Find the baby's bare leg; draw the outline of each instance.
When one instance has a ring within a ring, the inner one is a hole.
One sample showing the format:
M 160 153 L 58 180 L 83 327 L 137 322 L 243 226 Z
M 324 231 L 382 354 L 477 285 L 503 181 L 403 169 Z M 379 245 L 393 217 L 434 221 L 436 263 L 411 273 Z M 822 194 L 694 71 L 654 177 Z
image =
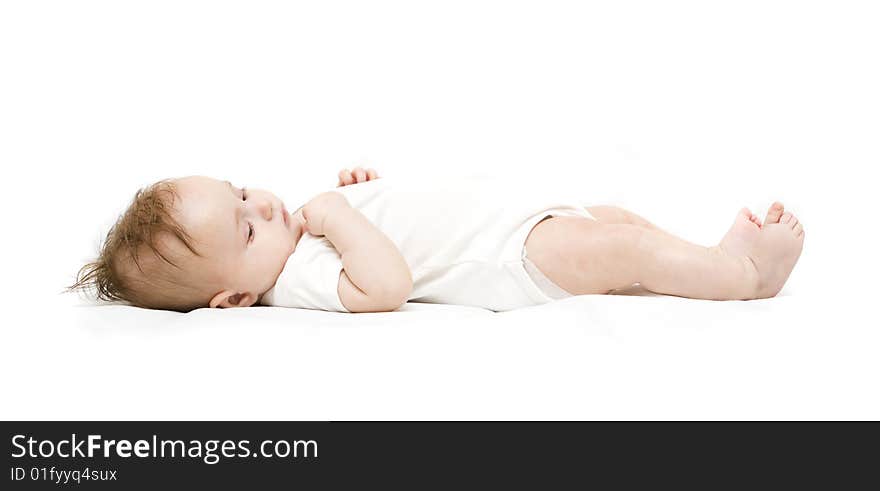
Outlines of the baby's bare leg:
M 659 230 L 629 223 L 610 223 L 575 217 L 554 217 L 538 224 L 527 239 L 528 256 L 549 279 L 572 294 L 595 294 L 628 287 L 636 283 L 653 292 L 692 298 L 725 300 L 755 298 L 758 280 L 757 271 L 749 258 L 729 254 L 720 248 L 699 246 Z

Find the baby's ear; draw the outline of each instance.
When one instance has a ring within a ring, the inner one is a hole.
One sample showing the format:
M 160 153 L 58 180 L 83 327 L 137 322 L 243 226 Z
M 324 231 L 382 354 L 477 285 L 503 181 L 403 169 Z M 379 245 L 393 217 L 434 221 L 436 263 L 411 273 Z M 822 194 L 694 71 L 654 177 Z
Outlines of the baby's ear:
M 248 293 L 234 292 L 230 290 L 224 290 L 213 297 L 209 303 L 211 308 L 221 308 L 244 307 L 248 307 L 254 304 L 256 300 L 252 294 Z

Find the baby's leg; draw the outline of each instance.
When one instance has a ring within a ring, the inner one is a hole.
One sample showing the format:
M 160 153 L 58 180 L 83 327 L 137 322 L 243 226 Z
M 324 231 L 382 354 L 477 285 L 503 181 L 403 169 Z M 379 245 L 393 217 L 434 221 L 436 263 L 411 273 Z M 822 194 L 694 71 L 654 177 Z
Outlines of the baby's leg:
M 691 243 L 662 231 L 629 223 L 607 223 L 576 217 L 555 217 L 539 223 L 528 237 L 526 245 L 529 257 L 550 280 L 574 295 L 603 293 L 640 283 L 644 288 L 657 293 L 687 297 L 719 300 L 761 298 L 775 295 L 785 282 L 799 254 L 803 238 L 802 229 L 780 221 L 779 214 L 772 209 L 763 231 L 752 221 L 750 213 L 741 212 L 730 231 L 718 246 L 706 247 Z
M 714 249 L 693 244 L 660 231 L 633 224 L 606 223 L 577 217 L 554 217 L 538 224 L 527 239 L 526 246 L 530 260 L 552 281 L 572 294 L 602 294 L 638 283 L 652 292 L 695 298 L 718 299 L 752 298 L 757 282 L 757 274 L 745 258 L 734 258 Z

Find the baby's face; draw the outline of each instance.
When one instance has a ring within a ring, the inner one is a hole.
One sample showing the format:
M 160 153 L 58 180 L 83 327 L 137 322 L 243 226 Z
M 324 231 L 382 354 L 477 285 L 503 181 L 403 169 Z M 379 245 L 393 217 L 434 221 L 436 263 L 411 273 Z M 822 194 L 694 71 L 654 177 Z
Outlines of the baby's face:
M 208 268 L 206 277 L 216 278 L 218 295 L 211 302 L 211 306 L 248 306 L 257 302 L 260 296 L 273 286 L 303 233 L 303 226 L 299 213 L 291 215 L 281 200 L 269 191 L 236 187 L 228 182 L 201 176 L 192 176 L 175 180 L 180 200 L 175 206 L 180 224 L 195 241 L 195 247 L 206 259 L 197 263 L 199 268 Z

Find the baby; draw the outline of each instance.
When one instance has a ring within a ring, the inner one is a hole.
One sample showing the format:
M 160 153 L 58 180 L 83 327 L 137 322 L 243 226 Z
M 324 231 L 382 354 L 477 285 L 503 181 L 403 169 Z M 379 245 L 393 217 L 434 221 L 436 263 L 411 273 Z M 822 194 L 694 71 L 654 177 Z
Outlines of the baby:
M 350 312 L 393 311 L 407 301 L 459 304 L 503 311 L 582 294 L 604 294 L 639 283 L 644 289 L 661 294 L 712 300 L 756 299 L 775 296 L 786 282 L 801 253 L 805 234 L 801 222 L 775 201 L 762 221 L 744 207 L 726 234 L 716 246 L 699 246 L 667 233 L 636 214 L 615 206 L 585 206 L 536 189 L 518 190 L 487 179 L 434 180 L 401 186 L 369 169 L 341 170 L 336 190 L 318 194 L 291 214 L 279 198 L 268 191 L 238 187 L 229 182 L 196 176 L 161 181 L 139 191 L 130 206 L 109 231 L 98 259 L 82 267 L 71 289 L 96 288 L 98 299 L 126 301 L 137 306 L 186 312 L 201 307 L 246 307 L 258 304 Z

